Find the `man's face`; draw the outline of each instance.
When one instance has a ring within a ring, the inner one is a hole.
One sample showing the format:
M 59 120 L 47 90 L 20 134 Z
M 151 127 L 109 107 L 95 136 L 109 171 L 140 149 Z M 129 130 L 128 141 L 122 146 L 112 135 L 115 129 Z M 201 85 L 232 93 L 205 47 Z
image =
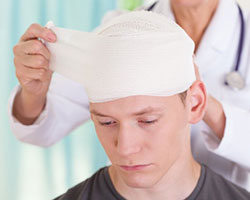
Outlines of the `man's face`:
M 181 155 L 186 149 L 189 144 L 189 138 L 188 109 L 183 103 L 178 95 L 168 97 L 136 96 L 128 97 L 113 101 L 102 103 L 90 103 L 91 116 L 95 126 L 98 137 L 106 152 L 112 164 L 112 168 L 120 179 L 124 181 L 126 185 L 136 188 L 146 188 L 151 187 L 157 183 L 166 173 L 172 165 Z

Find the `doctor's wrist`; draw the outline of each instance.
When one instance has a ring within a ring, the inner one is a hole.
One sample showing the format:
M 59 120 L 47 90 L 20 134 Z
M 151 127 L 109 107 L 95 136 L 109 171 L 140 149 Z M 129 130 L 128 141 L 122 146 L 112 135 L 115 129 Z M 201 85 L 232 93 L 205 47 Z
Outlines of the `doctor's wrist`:
M 25 125 L 32 125 L 36 120 L 39 116 L 45 107 L 46 101 L 46 96 L 42 96 L 40 95 L 38 96 L 27 93 L 23 90 L 21 89 L 17 94 L 14 100 L 12 112 L 13 116 L 20 122 Z
M 208 95 L 207 107 L 203 120 L 213 131 L 221 141 L 222 137 L 223 139 L 224 134 L 226 119 L 224 111 L 222 106 L 221 103 L 210 95 Z

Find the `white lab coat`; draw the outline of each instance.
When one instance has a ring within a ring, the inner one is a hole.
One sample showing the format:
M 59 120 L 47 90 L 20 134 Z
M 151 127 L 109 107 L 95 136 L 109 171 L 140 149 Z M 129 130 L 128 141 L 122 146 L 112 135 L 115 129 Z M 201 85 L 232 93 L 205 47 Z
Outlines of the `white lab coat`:
M 234 68 L 240 34 L 240 20 L 238 8 L 234 0 L 221 0 L 218 8 L 203 38 L 197 51 L 195 59 L 200 71 L 201 76 L 206 85 L 209 94 L 210 94 L 222 103 L 226 118 L 226 125 L 223 139 L 220 142 L 213 132 L 203 121 L 193 126 L 192 127 L 192 150 L 195 158 L 200 162 L 205 164 L 218 173 L 235 183 L 244 187 L 250 191 L 250 104 L 250 16 L 244 11 L 244 16 L 246 27 L 245 40 L 240 67 L 240 71 L 246 80 L 247 85 L 242 91 L 234 91 L 224 84 L 225 75 Z M 54 73 L 47 97 L 47 103 L 45 108 L 35 123 L 30 126 L 25 126 L 20 123 L 13 117 L 11 112 L 14 98 L 20 86 L 15 88 L 10 98 L 9 105 L 9 115 L 12 131 L 19 140 L 41 146 L 49 146 L 58 141 L 78 126 L 89 120 L 90 116 L 88 109 L 88 100 L 86 95 L 82 86 Z M 160 0 L 153 10 L 174 19 L 168 0 Z M 105 20 L 121 13 L 116 11 L 107 15 Z

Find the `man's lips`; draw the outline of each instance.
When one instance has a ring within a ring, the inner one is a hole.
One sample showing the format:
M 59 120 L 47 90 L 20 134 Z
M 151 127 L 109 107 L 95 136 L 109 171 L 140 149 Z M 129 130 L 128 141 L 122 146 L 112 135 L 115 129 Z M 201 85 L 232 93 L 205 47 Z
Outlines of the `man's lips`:
M 136 171 L 144 169 L 150 166 L 152 164 L 144 164 L 140 165 L 120 165 L 121 168 L 126 171 Z

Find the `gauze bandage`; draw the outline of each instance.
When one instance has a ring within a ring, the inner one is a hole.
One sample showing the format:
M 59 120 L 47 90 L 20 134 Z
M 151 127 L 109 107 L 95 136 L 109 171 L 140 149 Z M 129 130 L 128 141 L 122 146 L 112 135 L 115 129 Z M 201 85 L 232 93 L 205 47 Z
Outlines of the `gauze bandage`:
M 137 11 L 121 15 L 98 27 L 95 31 L 90 33 L 59 28 L 50 23 L 48 24 L 48 28 L 52 29 L 58 37 L 56 43 L 46 43 L 51 54 L 50 67 L 53 71 L 57 72 L 68 78 L 81 83 L 84 87 L 87 93 L 90 102 L 103 102 L 125 97 L 137 95 L 168 96 L 183 92 L 190 87 L 195 80 L 195 73 L 192 59 L 194 48 L 194 43 L 182 29 L 177 25 L 163 16 L 151 12 L 143 11 Z

